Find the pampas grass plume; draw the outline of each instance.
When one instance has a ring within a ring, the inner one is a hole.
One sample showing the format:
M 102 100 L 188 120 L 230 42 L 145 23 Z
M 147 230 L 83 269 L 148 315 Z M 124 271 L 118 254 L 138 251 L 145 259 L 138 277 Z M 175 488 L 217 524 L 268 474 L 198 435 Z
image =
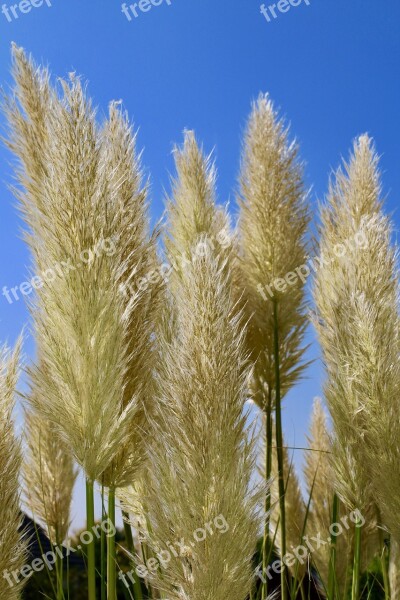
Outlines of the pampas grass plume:
M 21 450 L 19 441 L 15 437 L 14 426 L 12 414 L 14 406 L 14 397 L 19 371 L 18 367 L 21 343 L 19 342 L 12 354 L 4 345 L 0 350 L 0 507 L 0 571 L 3 576 L 6 572 L 19 571 L 23 566 L 26 559 L 26 543 L 20 530 L 22 525 L 22 515 L 19 503 L 20 496 L 19 487 L 19 478 L 21 463 Z M 0 587 L 0 600 L 19 600 L 24 583 L 24 579 L 12 587 L 4 580 Z
M 283 395 L 299 377 L 305 366 L 301 361 L 304 351 L 301 345 L 307 321 L 304 303 L 304 283 L 298 276 L 293 284 L 280 293 L 274 285 L 275 280 L 284 278 L 307 262 L 307 249 L 305 237 L 309 221 L 309 210 L 303 180 L 303 166 L 299 158 L 298 144 L 289 140 L 289 131 L 278 115 L 268 95 L 261 95 L 253 105 L 244 139 L 240 180 L 239 207 L 239 256 L 237 280 L 238 295 L 242 297 L 249 320 L 248 337 L 248 347 L 256 363 L 254 399 L 261 409 L 265 409 L 267 395 L 273 393 L 275 382 L 273 323 L 272 313 L 273 301 L 278 303 L 281 387 Z M 265 286 L 271 286 L 269 293 Z
M 70 513 L 73 490 L 77 475 L 70 450 L 59 436 L 57 431 L 52 422 L 45 420 L 29 407 L 25 414 L 25 449 L 22 469 L 24 486 L 23 486 L 25 501 L 35 520 L 41 524 L 53 545 L 60 545 L 66 539 L 70 524 Z
M 243 600 L 248 592 L 252 575 L 251 562 L 259 522 L 256 515 L 256 498 L 250 490 L 253 466 L 252 441 L 248 442 L 243 407 L 246 397 L 249 374 L 244 347 L 244 331 L 234 303 L 229 268 L 217 247 L 209 247 L 207 252 L 193 256 L 171 287 L 175 316 L 173 337 L 161 339 L 161 364 L 158 389 L 160 410 L 154 445 L 151 451 L 151 494 L 148 501 L 152 545 L 162 549 L 167 541 L 186 540 L 186 553 L 178 557 L 172 556 L 167 568 L 157 579 L 157 585 L 169 598 L 198 600 L 211 597 L 216 600 L 236 599 Z M 206 187 L 210 179 L 206 160 L 194 140 L 193 134 L 189 134 L 182 149 L 176 155 L 177 166 L 186 176 L 179 181 L 180 198 L 191 198 L 193 214 L 201 225 L 191 233 L 177 220 L 180 212 L 174 209 L 169 231 L 172 245 L 178 235 L 176 249 L 191 248 L 199 237 L 207 242 L 217 218 L 199 195 Z M 192 542 L 197 531 L 218 518 L 226 524 L 225 530 L 206 535 L 204 541 Z M 189 205 L 181 218 L 189 223 Z M 203 211 L 207 206 L 209 214 L 206 221 Z

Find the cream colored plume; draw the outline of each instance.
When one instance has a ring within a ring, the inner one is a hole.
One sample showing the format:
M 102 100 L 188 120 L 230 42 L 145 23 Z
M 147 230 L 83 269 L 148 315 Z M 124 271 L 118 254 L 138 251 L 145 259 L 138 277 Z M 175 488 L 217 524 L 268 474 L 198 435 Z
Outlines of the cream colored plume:
M 19 477 L 21 462 L 20 442 L 15 437 L 12 413 L 14 406 L 14 397 L 18 376 L 18 365 L 20 349 L 20 342 L 12 354 L 3 346 L 0 350 L 0 507 L 0 570 L 2 581 L 0 588 L 0 600 L 19 600 L 24 583 L 23 579 L 17 584 L 11 575 L 11 571 L 18 571 L 24 566 L 26 559 L 26 542 L 21 530 L 22 524 L 22 515 L 20 507 Z
M 23 489 L 26 503 L 35 521 L 41 524 L 53 545 L 60 545 L 67 537 L 70 524 L 70 511 L 74 486 L 77 474 L 70 450 L 59 436 L 57 430 L 51 422 L 43 419 L 41 415 L 28 408 L 25 414 L 25 436 L 26 442 L 22 469 L 24 485 Z
M 344 171 L 340 169 L 330 187 L 327 203 L 323 208 L 320 248 L 321 264 L 315 279 L 314 296 L 316 304 L 315 322 L 322 347 L 327 376 L 326 397 L 334 428 L 334 466 L 337 489 L 347 508 L 369 511 L 377 496 L 371 475 L 368 449 L 373 440 L 374 419 L 371 419 L 371 407 L 379 405 L 381 409 L 398 401 L 397 298 L 397 283 L 395 277 L 395 254 L 390 244 L 391 228 L 389 221 L 382 213 L 378 160 L 371 139 L 364 135 L 355 142 L 352 156 Z M 382 458 L 378 456 L 375 467 L 380 471 Z
M 218 246 L 210 246 L 206 252 L 193 255 L 170 288 L 175 315 L 172 336 L 162 336 L 158 374 L 159 409 L 149 469 L 151 488 L 148 499 L 151 543 L 155 554 L 171 545 L 178 549 L 166 566 L 154 574 L 155 584 L 172 600 L 200 600 L 204 598 L 242 600 L 246 597 L 252 575 L 251 560 L 255 547 L 259 524 L 256 512 L 256 499 L 250 489 L 253 466 L 252 442 L 248 440 L 243 405 L 246 399 L 249 374 L 244 347 L 244 330 L 234 302 L 228 264 Z M 210 240 L 216 218 L 200 194 L 207 188 L 212 198 L 214 193 L 207 184 L 210 180 L 209 168 L 192 135 L 188 133 L 183 148 L 175 154 L 179 172 L 187 174 L 178 180 L 180 193 L 175 206 L 184 198 L 191 199 L 192 218 L 189 201 L 184 214 L 174 208 L 169 231 L 171 249 L 191 248 L 199 239 L 206 243 Z M 186 226 L 192 219 L 201 224 L 190 232 Z
M 119 162 L 112 161 L 111 123 L 107 136 L 100 133 L 93 108 L 79 79 L 71 74 L 69 81 L 61 81 L 59 94 L 52 90 L 41 99 L 40 90 L 48 88 L 48 78 L 27 59 L 21 49 L 14 51 L 16 85 L 10 120 L 12 148 L 19 158 L 21 165 L 17 172 L 20 189 L 18 193 L 29 230 L 28 240 L 33 254 L 37 286 L 33 310 L 37 343 L 40 350 L 40 363 L 31 372 L 32 384 L 42 392 L 32 397 L 32 406 L 43 418 L 52 422 L 90 480 L 99 479 L 124 448 L 129 447 L 135 418 L 142 412 L 139 396 L 132 397 L 127 385 L 127 375 L 132 366 L 130 334 L 134 309 L 138 301 L 136 297 L 128 301 L 118 285 L 131 277 L 134 232 L 122 215 L 122 208 L 129 199 L 129 185 L 136 185 L 135 172 L 130 183 L 125 183 L 127 157 L 122 155 L 120 177 L 117 185 Z M 143 203 L 135 197 L 130 199 L 139 211 L 143 209 Z M 34 152 L 40 148 L 40 156 L 33 161 Z
M 118 498 L 124 511 L 129 514 L 129 522 L 131 526 L 135 528 L 140 532 L 144 532 L 148 533 L 147 521 L 146 517 L 147 511 L 145 501 L 146 503 L 147 491 L 146 487 L 147 481 L 146 472 L 143 468 L 140 474 L 140 478 L 136 477 L 135 484 L 118 489 Z
M 127 444 L 122 448 L 110 467 L 102 476 L 103 484 L 121 487 L 132 485 L 143 465 L 146 452 L 146 438 L 153 409 L 153 380 L 152 373 L 155 365 L 156 351 L 154 338 L 158 322 L 164 284 L 157 255 L 157 231 L 150 235 L 147 195 L 147 185 L 142 185 L 143 176 L 139 157 L 136 150 L 136 137 L 129 123 L 127 114 L 123 113 L 116 103 L 112 103 L 110 107 L 109 118 L 104 128 L 104 144 L 105 160 L 107 165 L 112 205 L 110 210 L 114 215 L 115 223 L 113 228 L 121 234 L 118 246 L 118 260 L 121 266 L 118 270 L 116 282 L 123 297 L 127 312 L 130 316 L 127 338 L 128 362 L 125 376 L 124 397 L 123 403 L 126 407 L 134 396 L 138 399 L 137 408 Z
M 280 365 L 282 393 L 286 392 L 299 377 L 304 367 L 300 362 L 304 351 L 301 345 L 307 322 L 304 303 L 304 280 L 294 271 L 306 264 L 308 258 L 305 237 L 309 220 L 309 210 L 303 180 L 303 166 L 299 159 L 297 144 L 289 140 L 289 132 L 275 110 L 268 96 L 261 95 L 253 105 L 244 139 L 240 183 L 239 247 L 240 251 L 236 275 L 238 296 L 242 299 L 249 319 L 248 346 L 256 363 L 254 383 L 254 399 L 261 408 L 265 409 L 268 395 L 272 395 L 275 383 L 273 340 L 273 300 L 278 306 Z M 284 280 L 287 275 L 292 278 L 289 286 Z
M 167 251 L 167 256 L 173 268 L 172 284 L 175 276 L 181 276 L 185 269 L 196 256 L 200 256 L 210 249 L 223 259 L 230 255 L 234 241 L 230 231 L 229 217 L 226 210 L 216 204 L 215 187 L 216 171 L 210 156 L 205 157 L 197 142 L 193 131 L 186 131 L 184 141 L 183 149 L 176 147 L 174 153 L 177 176 L 172 181 L 172 197 L 167 204 L 169 229 L 166 233 L 165 243 Z

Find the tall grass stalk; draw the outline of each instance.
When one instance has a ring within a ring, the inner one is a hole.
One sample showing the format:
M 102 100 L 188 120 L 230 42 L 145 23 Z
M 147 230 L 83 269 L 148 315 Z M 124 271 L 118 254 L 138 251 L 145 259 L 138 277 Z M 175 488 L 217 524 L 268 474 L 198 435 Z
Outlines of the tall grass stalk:
M 354 550 L 353 579 L 352 577 L 352 600 L 359 600 L 360 596 L 360 588 L 361 566 L 361 550 L 362 546 L 361 544 L 362 532 L 361 521 L 357 519 L 355 531 Z
M 37 270 L 42 271 L 68 260 L 74 267 L 37 291 L 34 306 L 34 324 L 41 352 L 40 362 L 31 372 L 33 382 L 41 384 L 41 394 L 34 397 L 34 405 L 38 412 L 53 422 L 92 482 L 99 479 L 114 461 L 113 472 L 117 472 L 116 456 L 124 449 L 124 473 L 137 459 L 141 436 L 135 437 L 133 423 L 144 412 L 139 399 L 132 394 L 126 398 L 126 376 L 131 360 L 129 331 L 136 299 L 122 293 L 118 285 L 132 277 L 132 253 L 138 262 L 146 251 L 146 234 L 137 241 L 136 253 L 130 251 L 133 235 L 132 228 L 144 219 L 145 201 L 140 191 L 139 198 L 130 192 L 139 185 L 136 171 L 127 185 L 125 176 L 119 177 L 118 184 L 110 175 L 116 168 L 112 160 L 113 132 L 122 136 L 121 129 L 126 132 L 126 122 L 113 105 L 107 133 L 100 131 L 92 105 L 80 80 L 73 73 L 67 81 L 61 80 L 58 90 L 49 88 L 48 78 L 27 58 L 21 49 L 14 49 L 16 88 L 7 108 L 10 126 L 10 146 L 21 162 L 16 172 L 21 188 L 16 191 L 29 229 L 27 236 Z M 132 155 L 132 139 L 126 136 L 120 142 L 126 150 L 123 160 Z M 141 318 L 142 330 L 149 323 L 145 318 Z
M 108 517 L 109 523 L 113 530 L 113 532 L 107 536 L 107 584 L 108 600 L 116 600 L 116 558 L 115 527 L 115 487 L 110 487 L 108 491 Z
M 351 588 L 354 557 L 354 542 L 355 528 L 353 522 L 349 528 L 344 528 L 340 536 L 332 536 L 330 528 L 332 523 L 336 523 L 347 517 L 349 513 L 349 509 L 338 497 L 336 489 L 336 476 L 333 460 L 333 444 L 332 435 L 328 429 L 328 420 L 320 398 L 315 398 L 309 432 L 307 439 L 310 451 L 307 452 L 304 473 L 308 494 L 312 493 L 312 497 L 306 532 L 308 536 L 316 536 L 320 534 L 325 539 L 330 538 L 331 543 L 322 545 L 315 549 L 310 557 L 318 573 L 322 588 L 328 595 L 329 600 L 332 596 L 335 600 L 347 598 L 346 586 L 350 583 Z M 366 568 L 379 547 L 376 522 L 364 525 L 362 539 L 362 569 Z M 374 506 L 369 506 L 366 514 L 373 515 Z
M 107 584 L 106 586 L 107 578 L 107 547 L 106 532 L 104 527 L 101 528 L 100 552 L 101 552 L 100 563 L 101 594 L 101 600 L 107 600 Z M 102 483 L 101 490 L 102 514 L 102 524 L 106 521 L 107 517 L 107 513 L 105 503 L 105 489 Z
M 141 187 L 141 173 L 135 150 L 135 139 L 125 116 L 113 102 L 106 126 L 99 128 L 95 111 L 79 78 L 72 73 L 67 81 L 61 80 L 58 88 L 51 88 L 47 72 L 37 68 L 21 49 L 14 48 L 14 68 L 15 88 L 5 107 L 10 127 L 10 147 L 20 160 L 16 170 L 19 187 L 16 191 L 28 229 L 27 238 L 33 254 L 35 272 L 43 272 L 68 262 L 72 267 L 37 290 L 33 308 L 34 325 L 41 359 L 30 371 L 32 383 L 41 392 L 32 396 L 32 406 L 45 419 L 50 420 L 83 469 L 91 487 L 88 491 L 88 510 L 94 482 L 103 480 L 107 487 L 128 484 L 145 459 L 143 440 L 152 397 L 148 390 L 152 372 L 153 336 L 153 318 L 160 281 L 137 293 L 131 291 L 132 278 L 151 271 L 156 261 L 155 236 L 150 236 L 147 217 L 146 190 Z M 89 556 L 89 576 L 93 577 L 91 556 Z
M 92 532 L 92 537 L 90 541 L 87 545 L 87 559 L 88 581 L 88 600 L 96 600 L 96 556 L 95 549 L 94 528 L 95 524 L 94 501 L 94 482 L 87 478 L 86 481 L 86 523 L 87 531 Z
M 56 553 L 56 568 L 57 590 L 57 600 L 64 600 L 63 581 L 63 557 L 59 556 L 57 552 Z
M 265 413 L 265 481 L 269 482 L 271 478 L 272 468 L 272 448 L 273 432 L 272 409 L 272 391 L 269 389 Z M 269 563 L 273 547 L 271 541 L 269 532 L 270 528 L 271 496 L 270 487 L 267 488 L 265 499 L 265 516 L 262 551 L 262 560 L 263 572 L 265 572 Z M 266 600 L 268 593 L 268 578 L 265 578 L 265 584 L 262 580 L 262 600 Z
M 257 513 L 259 495 L 252 493 L 251 482 L 254 465 L 253 439 L 248 434 L 243 406 L 248 393 L 249 375 L 244 342 L 244 323 L 234 300 L 230 262 L 231 249 L 222 248 L 213 235 L 227 225 L 225 212 L 214 204 L 215 192 L 215 173 L 198 145 L 192 132 L 186 132 L 183 148 L 174 151 L 178 176 L 173 185 L 173 198 L 168 213 L 170 220 L 168 250 L 179 264 L 181 249 L 185 252 L 186 261 L 171 280 L 169 290 L 174 318 L 160 340 L 161 357 L 157 375 L 157 391 L 160 409 L 155 422 L 154 446 L 151 450 L 149 514 L 152 530 L 149 534 L 153 547 L 163 547 L 173 531 L 175 539 L 185 539 L 184 558 L 173 556 L 161 575 L 155 572 L 156 584 L 165 595 L 174 600 L 185 597 L 242 600 L 248 594 L 252 578 L 252 559 L 257 532 L 260 522 Z M 202 543 L 195 543 L 193 534 L 208 523 L 217 528 L 219 516 L 223 530 L 205 537 Z
M 57 600 L 63 600 L 64 560 L 56 551 L 56 547 L 60 548 L 67 536 L 70 524 L 70 513 L 73 491 L 77 473 L 70 450 L 58 433 L 52 422 L 42 417 L 31 405 L 25 411 L 25 451 L 22 471 L 23 475 L 23 487 L 25 502 L 34 519 L 38 521 L 46 532 L 56 556 L 55 572 L 56 576 L 56 590 Z M 31 403 L 32 394 L 38 394 L 38 388 L 31 387 L 29 394 L 25 397 L 27 402 Z
M 276 299 L 273 303 L 274 343 L 275 384 L 275 403 L 276 425 L 276 446 L 278 469 L 279 511 L 280 509 L 280 535 L 281 557 L 286 556 L 286 521 L 285 498 L 285 480 L 283 450 L 282 417 L 281 412 L 281 395 L 280 372 L 280 349 L 279 334 L 278 305 Z M 287 582 L 286 565 L 282 560 L 281 575 L 281 596 L 282 600 L 287 600 Z
M 134 417 L 130 424 L 129 433 L 113 461 L 101 476 L 106 487 L 122 488 L 134 484 L 146 460 L 146 450 L 148 429 L 152 416 L 154 400 L 153 385 L 153 371 L 157 354 L 155 336 L 159 312 L 163 281 L 160 275 L 143 285 L 137 284 L 159 270 L 157 251 L 158 228 L 152 233 L 150 229 L 148 203 L 148 185 L 143 179 L 140 154 L 136 147 L 136 135 L 127 114 L 116 101 L 110 105 L 108 120 L 103 127 L 102 136 L 108 183 L 110 187 L 114 224 L 119 241 L 115 265 L 115 284 L 121 296 L 126 324 L 125 338 L 127 350 L 124 381 L 122 389 L 122 409 L 126 410 L 134 401 L 135 406 Z
M 336 544 L 337 537 L 331 533 L 330 548 L 329 562 L 328 577 L 328 588 L 327 590 L 328 600 L 336 600 L 336 562 L 337 542 Z M 339 498 L 335 492 L 333 499 L 332 508 L 332 516 L 331 523 L 337 523 L 339 515 Z
M 283 281 L 287 274 L 304 265 L 307 259 L 306 233 L 309 220 L 309 211 L 303 181 L 303 168 L 298 156 L 298 145 L 290 141 L 287 127 L 279 118 L 268 96 L 262 96 L 253 104 L 244 139 L 238 203 L 240 208 L 238 232 L 239 244 L 237 267 L 237 294 L 249 320 L 247 339 L 249 353 L 255 364 L 252 385 L 252 398 L 266 415 L 266 479 L 270 476 L 270 455 L 273 442 L 270 424 L 270 412 L 276 411 L 276 442 L 280 485 L 279 504 L 282 512 L 280 540 L 285 550 L 285 493 L 281 449 L 281 403 L 285 394 L 300 376 L 304 367 L 302 360 L 304 350 L 301 345 L 307 321 L 304 306 L 304 281 L 298 278 L 292 286 L 285 285 L 278 290 L 273 283 L 279 279 Z M 270 501 L 267 496 L 265 503 L 266 507 L 262 563 L 264 568 L 269 560 L 270 544 L 266 542 L 270 527 L 269 516 Z M 268 590 L 265 582 L 262 591 L 262 598 L 266 597 Z M 282 585 L 282 595 L 286 598 L 286 586 Z M 286 565 L 283 565 L 282 582 L 285 578 Z

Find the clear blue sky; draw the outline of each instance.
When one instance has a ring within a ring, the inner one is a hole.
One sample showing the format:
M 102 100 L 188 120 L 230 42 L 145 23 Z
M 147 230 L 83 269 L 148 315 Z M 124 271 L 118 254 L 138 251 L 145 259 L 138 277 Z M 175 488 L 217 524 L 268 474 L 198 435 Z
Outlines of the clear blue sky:
M 9 82 L 10 46 L 12 40 L 33 53 L 36 59 L 49 64 L 54 75 L 62 75 L 73 70 L 87 78 L 90 92 L 102 113 L 111 99 L 122 99 L 132 118 L 140 128 L 138 140 L 144 151 L 143 160 L 152 182 L 152 217 L 159 217 L 163 208 L 163 189 L 168 187 L 168 175 L 173 169 L 171 151 L 174 142 L 181 142 L 183 128 L 194 128 L 208 151 L 214 148 L 219 171 L 218 190 L 220 202 L 233 201 L 239 164 L 240 142 L 251 100 L 261 91 L 268 91 L 291 123 L 293 133 L 299 138 L 303 157 L 307 164 L 307 182 L 313 185 L 313 206 L 325 194 L 329 173 L 348 152 L 352 139 L 367 130 L 375 139 L 382 161 L 388 210 L 393 211 L 397 227 L 400 223 L 397 205 L 400 194 L 400 136 L 399 119 L 400 95 L 400 3 L 396 0 L 311 0 L 308 7 L 304 2 L 269 22 L 260 14 L 260 0 L 169 0 L 128 22 L 117 0 L 53 0 L 22 14 L 17 8 L 18 20 L 0 13 L 0 83 L 5 86 Z M 13 198 L 7 188 L 11 178 L 10 155 L 1 147 L 0 287 L 18 285 L 27 278 L 29 255 L 20 237 L 20 223 Z M 309 379 L 298 385 L 285 401 L 285 428 L 289 442 L 303 445 L 313 396 L 320 393 L 323 374 L 317 362 L 308 372 Z M 0 339 L 12 342 L 29 318 L 22 300 L 11 305 L 0 295 Z M 83 523 L 83 498 L 80 484 L 74 505 L 75 526 Z M 33 354 L 33 342 L 28 338 L 25 349 L 29 356 Z M 311 354 L 318 357 L 318 349 L 314 344 Z

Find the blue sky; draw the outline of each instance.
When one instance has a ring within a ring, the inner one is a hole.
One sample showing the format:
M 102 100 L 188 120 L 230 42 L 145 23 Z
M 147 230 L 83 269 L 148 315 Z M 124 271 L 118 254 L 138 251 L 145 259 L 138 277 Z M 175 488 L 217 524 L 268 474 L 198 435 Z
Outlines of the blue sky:
M 397 229 L 400 223 L 397 207 L 400 193 L 400 132 L 398 115 L 400 103 L 400 3 L 395 0 L 383 2 L 368 0 L 310 0 L 309 6 L 304 2 L 269 22 L 260 14 L 260 0 L 172 0 L 128 20 L 121 10 L 121 2 L 114 0 L 50 0 L 24 14 L 16 8 L 17 20 L 10 11 L 11 2 L 6 3 L 11 21 L 0 13 L 0 83 L 5 87 L 9 81 L 10 51 L 11 40 L 23 46 L 59 76 L 74 70 L 89 80 L 89 90 L 102 114 L 111 99 L 121 99 L 139 130 L 138 143 L 144 150 L 143 161 L 151 180 L 152 217 L 157 220 L 163 209 L 163 190 L 169 188 L 169 175 L 173 170 L 171 151 L 174 143 L 181 141 L 183 128 L 194 128 L 207 150 L 214 149 L 218 168 L 218 192 L 221 203 L 231 199 L 233 211 L 242 135 L 251 102 L 261 91 L 268 92 L 290 121 L 293 133 L 299 140 L 306 167 L 307 183 L 313 186 L 312 201 L 316 213 L 318 199 L 323 199 L 331 169 L 337 167 L 341 156 L 347 156 L 353 138 L 366 130 L 374 137 L 380 154 L 388 211 L 393 212 Z M 0 150 L 1 167 L 0 246 L 0 289 L 5 285 L 12 287 L 27 279 L 29 255 L 20 235 L 21 225 L 8 185 L 12 178 L 11 157 L 2 146 Z M 317 362 L 307 371 L 308 379 L 298 385 L 285 400 L 285 430 L 289 442 L 302 447 L 313 397 L 320 393 L 323 377 L 321 365 Z M 10 304 L 0 295 L 0 339 L 12 343 L 29 319 L 23 300 Z M 83 491 L 79 483 L 73 509 L 75 527 L 83 524 Z M 319 356 L 310 331 L 311 357 Z M 33 341 L 28 337 L 25 348 L 28 355 L 33 353 Z

